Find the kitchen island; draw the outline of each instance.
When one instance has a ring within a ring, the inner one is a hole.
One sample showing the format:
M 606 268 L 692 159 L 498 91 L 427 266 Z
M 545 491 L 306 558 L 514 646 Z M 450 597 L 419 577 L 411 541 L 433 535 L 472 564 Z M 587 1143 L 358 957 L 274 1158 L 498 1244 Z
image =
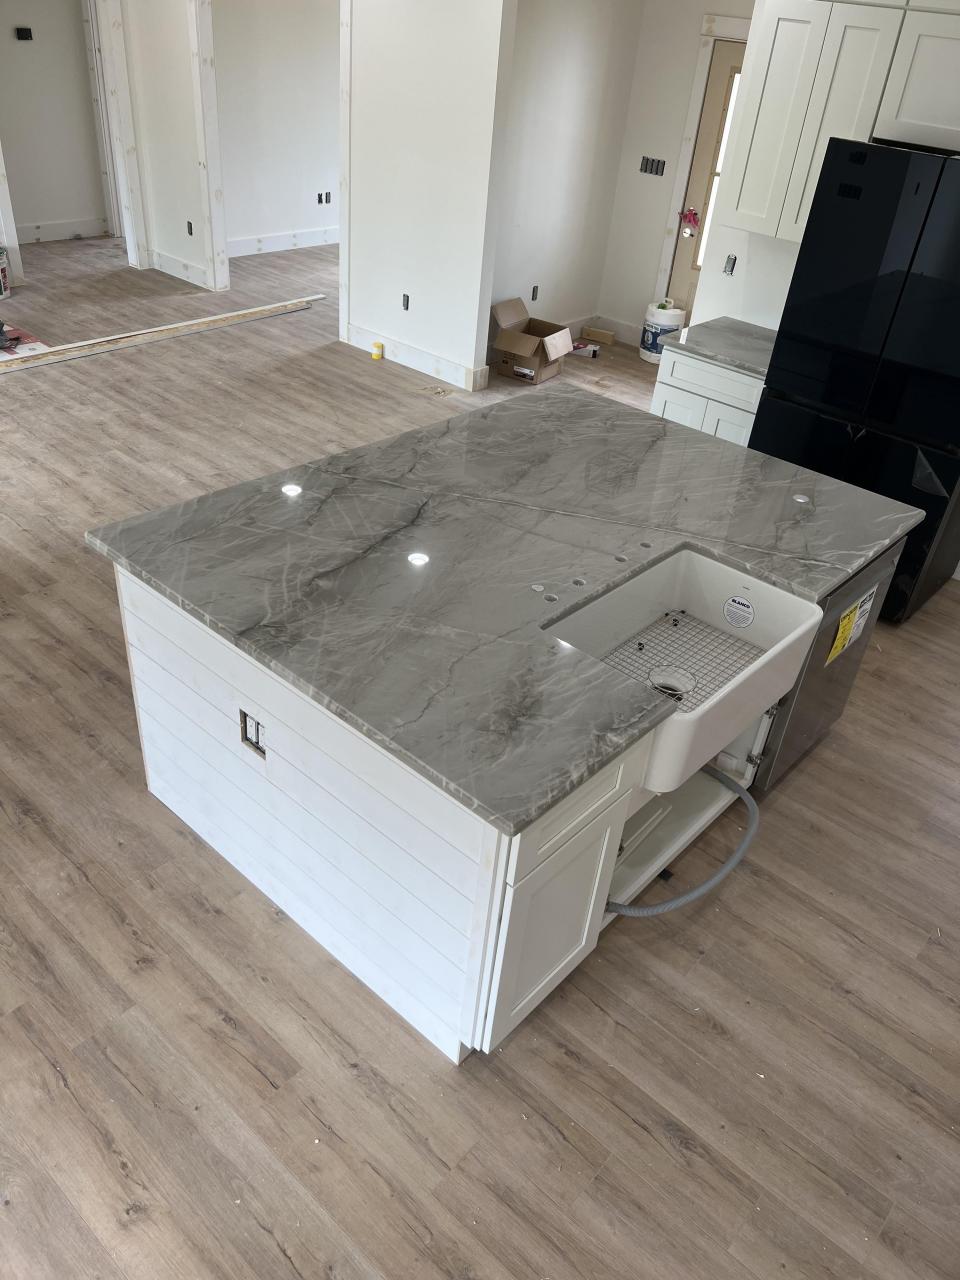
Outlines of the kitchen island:
M 556 637 L 551 624 L 684 548 L 807 601 L 817 601 L 896 544 L 921 516 L 908 507 L 561 385 L 517 397 L 448 421 L 91 531 L 87 541 L 115 563 L 149 789 L 454 1061 L 498 1042 L 596 944 L 624 822 L 649 796 L 643 785 L 652 734 L 679 709 L 675 699 Z

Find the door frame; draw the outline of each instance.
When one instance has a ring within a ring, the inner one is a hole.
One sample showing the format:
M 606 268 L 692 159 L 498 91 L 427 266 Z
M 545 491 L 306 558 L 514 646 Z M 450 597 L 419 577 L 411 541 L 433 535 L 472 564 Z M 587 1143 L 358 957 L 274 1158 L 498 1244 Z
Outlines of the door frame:
M 101 110 L 106 122 L 105 148 L 108 152 L 119 218 L 116 232 L 124 237 L 129 265 L 140 270 L 149 267 L 143 191 L 136 140 L 121 0 L 83 0 L 84 11 L 99 58 L 100 79 L 103 95 Z
M 102 171 L 106 214 L 111 234 L 125 236 L 130 266 L 139 267 L 147 266 L 140 177 L 133 132 L 133 116 L 126 70 L 126 56 L 120 0 L 82 0 L 81 11 L 95 113 L 95 124 Z M 10 191 L 2 159 L 2 142 L 0 138 L 0 241 L 8 251 L 13 283 L 23 283 L 24 273 Z M 108 31 L 108 40 L 104 42 L 101 34 Z
M 212 0 L 187 0 L 188 27 L 191 51 L 191 63 L 198 158 L 203 206 L 205 267 L 207 278 L 206 288 L 219 291 L 229 289 L 230 279 L 226 223 L 224 204 L 218 103 L 215 67 Z
M 0 244 L 7 250 L 11 283 L 20 283 L 23 279 L 22 261 L 10 193 L 3 160 L 2 139 L 0 139 Z
M 122 226 L 111 135 L 106 107 L 107 94 L 104 82 L 103 63 L 98 16 L 95 0 L 81 0 L 81 13 L 86 49 L 91 92 L 94 108 L 94 121 L 108 229 L 111 236 L 120 236 Z
M 688 185 L 714 48 L 715 40 L 747 41 L 750 28 L 750 19 L 706 14 L 702 20 L 700 47 L 676 170 L 668 220 L 665 229 L 656 286 L 656 298 L 663 298 L 669 285 L 680 227 L 679 218 Z

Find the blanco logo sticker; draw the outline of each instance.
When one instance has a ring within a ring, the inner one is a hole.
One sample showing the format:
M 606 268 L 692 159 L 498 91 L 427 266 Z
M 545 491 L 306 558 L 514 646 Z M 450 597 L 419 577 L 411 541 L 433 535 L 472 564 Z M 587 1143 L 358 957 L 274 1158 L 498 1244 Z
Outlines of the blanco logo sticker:
M 732 596 L 726 600 L 723 606 L 724 619 L 733 627 L 742 628 L 748 627 L 754 622 L 754 607 L 750 601 L 742 597 Z

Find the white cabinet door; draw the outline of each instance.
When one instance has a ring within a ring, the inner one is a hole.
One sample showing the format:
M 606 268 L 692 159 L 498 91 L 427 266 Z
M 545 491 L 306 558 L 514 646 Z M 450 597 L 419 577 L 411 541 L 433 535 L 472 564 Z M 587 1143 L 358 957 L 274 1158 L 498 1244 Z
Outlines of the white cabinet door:
M 721 180 L 719 220 L 727 225 L 776 236 L 831 11 L 830 6 L 815 0 L 771 0 L 754 16 L 748 41 L 729 150 Z
M 754 420 L 754 414 L 710 400 L 707 407 L 702 430 L 723 439 L 744 446 L 748 443 Z
M 629 802 L 629 795 L 616 802 L 513 887 L 507 886 L 498 940 L 497 953 L 482 1047 L 489 1052 L 596 946 Z
M 705 397 L 658 382 L 651 400 L 651 413 L 672 422 L 698 430 L 702 428 L 707 401 Z
M 905 18 L 874 130 L 876 138 L 960 151 L 960 14 L 908 11 Z
M 832 137 L 867 141 L 871 135 L 903 18 L 902 11 L 859 4 L 839 3 L 833 6 L 777 232 L 779 238 L 801 241 L 828 140 Z

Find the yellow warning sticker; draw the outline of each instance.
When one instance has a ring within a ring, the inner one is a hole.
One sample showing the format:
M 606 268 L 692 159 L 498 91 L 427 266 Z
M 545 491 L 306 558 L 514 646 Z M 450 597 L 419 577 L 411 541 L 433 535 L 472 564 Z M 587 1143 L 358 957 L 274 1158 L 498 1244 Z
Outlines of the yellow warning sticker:
M 860 637 L 867 622 L 877 591 L 875 587 L 843 613 L 840 618 L 835 639 L 826 660 L 825 665 L 829 665 Z

